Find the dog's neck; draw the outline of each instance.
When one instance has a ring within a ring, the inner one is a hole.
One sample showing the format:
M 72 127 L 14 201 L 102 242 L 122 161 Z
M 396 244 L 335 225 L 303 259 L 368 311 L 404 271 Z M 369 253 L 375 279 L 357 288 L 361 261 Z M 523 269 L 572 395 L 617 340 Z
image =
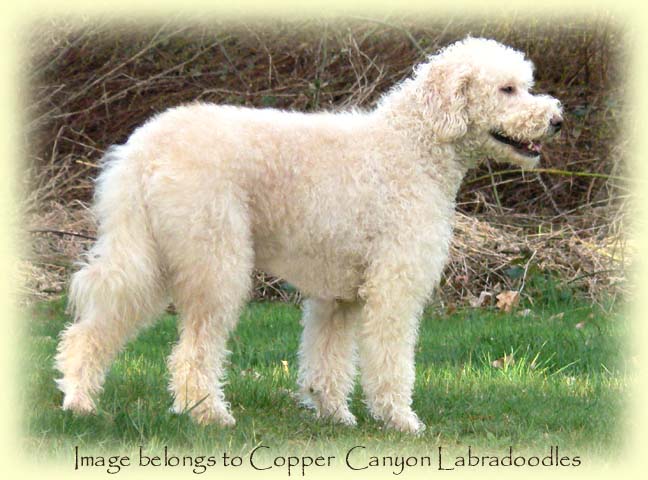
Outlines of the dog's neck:
M 414 84 L 410 79 L 384 96 L 373 113 L 383 121 L 387 123 L 391 130 L 407 138 L 409 143 L 419 152 L 418 158 L 424 172 L 438 184 L 450 198 L 455 198 L 462 181 L 468 170 L 476 165 L 476 159 L 467 153 L 470 149 L 469 143 L 463 139 L 441 141 L 430 128 L 429 119 L 425 118 L 423 111 L 416 108 L 416 103 L 413 99 Z

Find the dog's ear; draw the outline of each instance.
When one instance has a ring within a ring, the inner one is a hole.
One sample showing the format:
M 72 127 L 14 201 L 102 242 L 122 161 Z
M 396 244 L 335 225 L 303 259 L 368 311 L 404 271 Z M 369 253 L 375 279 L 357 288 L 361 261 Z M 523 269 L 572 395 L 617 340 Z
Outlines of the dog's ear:
M 425 118 L 429 123 L 440 141 L 452 141 L 464 135 L 467 129 L 467 119 L 466 109 L 467 103 L 466 92 L 470 77 L 470 70 L 464 65 L 448 62 L 443 58 L 431 57 L 429 63 L 423 66 L 419 72 L 420 78 L 418 93 L 419 100 L 422 104 Z

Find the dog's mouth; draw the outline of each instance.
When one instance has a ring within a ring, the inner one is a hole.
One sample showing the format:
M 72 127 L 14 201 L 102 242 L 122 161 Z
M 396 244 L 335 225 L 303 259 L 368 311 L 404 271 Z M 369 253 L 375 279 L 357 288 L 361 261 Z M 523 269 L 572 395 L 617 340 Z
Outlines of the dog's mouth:
M 542 147 L 540 142 L 530 140 L 518 141 L 506 136 L 500 132 L 496 131 L 491 131 L 490 134 L 492 138 L 499 142 L 510 146 L 518 153 L 524 156 L 531 157 L 536 157 L 540 155 Z

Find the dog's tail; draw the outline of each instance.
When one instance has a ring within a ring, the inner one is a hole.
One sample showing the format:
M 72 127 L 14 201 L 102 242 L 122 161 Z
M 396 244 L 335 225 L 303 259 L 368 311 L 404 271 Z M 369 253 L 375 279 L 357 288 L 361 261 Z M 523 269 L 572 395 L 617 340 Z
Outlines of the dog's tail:
M 94 206 L 98 224 L 98 239 L 86 256 L 81 269 L 72 276 L 69 292 L 69 309 L 74 317 L 74 323 L 63 333 L 56 359 L 57 368 L 65 375 L 58 385 L 65 393 L 69 408 L 76 408 L 101 387 L 104 371 L 125 341 L 150 319 L 157 315 L 164 306 L 165 294 L 157 248 L 151 232 L 141 191 L 141 178 L 135 150 L 128 144 L 111 148 L 103 159 L 103 169 L 97 180 Z
M 98 223 L 98 240 L 88 254 L 82 269 L 73 275 L 70 287 L 70 306 L 77 320 L 98 314 L 131 323 L 138 317 L 147 316 L 159 307 L 162 286 L 158 253 L 150 228 L 141 191 L 141 183 L 138 164 L 129 157 L 131 148 L 127 145 L 111 147 L 102 160 L 102 172 L 96 182 L 94 210 Z

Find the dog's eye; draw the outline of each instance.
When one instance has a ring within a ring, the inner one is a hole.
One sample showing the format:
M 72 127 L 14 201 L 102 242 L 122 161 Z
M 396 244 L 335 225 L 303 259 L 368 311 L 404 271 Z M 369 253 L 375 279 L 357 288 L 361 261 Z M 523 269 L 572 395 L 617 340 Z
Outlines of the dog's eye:
M 506 86 L 500 88 L 500 91 L 507 94 L 511 94 L 514 93 L 515 89 L 513 86 Z

